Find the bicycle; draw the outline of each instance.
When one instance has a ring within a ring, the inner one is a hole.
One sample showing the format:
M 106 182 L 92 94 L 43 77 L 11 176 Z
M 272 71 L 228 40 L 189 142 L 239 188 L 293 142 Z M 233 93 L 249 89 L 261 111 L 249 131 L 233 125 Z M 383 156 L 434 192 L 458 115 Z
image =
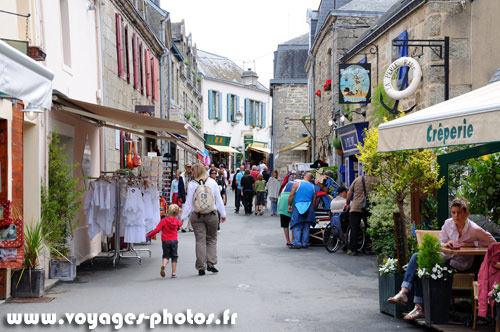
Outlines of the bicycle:
M 335 253 L 339 249 L 342 244 L 346 245 L 350 243 L 351 235 L 351 228 L 348 221 L 344 220 L 344 224 L 340 221 L 341 216 L 346 219 L 348 219 L 348 212 L 344 212 L 338 216 L 338 220 L 335 220 L 333 214 L 331 217 L 331 221 L 325 228 L 323 235 L 323 243 L 327 251 L 331 253 Z M 358 244 L 357 251 L 359 252 L 363 250 L 365 246 L 366 242 L 366 228 L 364 220 L 361 220 L 360 226 L 360 230 L 358 233 Z

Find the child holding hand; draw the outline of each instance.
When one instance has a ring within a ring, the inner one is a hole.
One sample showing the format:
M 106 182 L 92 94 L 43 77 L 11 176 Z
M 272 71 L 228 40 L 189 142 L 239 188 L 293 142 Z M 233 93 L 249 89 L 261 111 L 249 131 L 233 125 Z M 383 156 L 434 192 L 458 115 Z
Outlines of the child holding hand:
M 154 230 L 148 233 L 145 237 L 150 238 L 160 231 L 162 232 L 161 236 L 163 252 L 162 264 L 160 273 L 161 277 L 165 277 L 165 267 L 168 263 L 169 258 L 172 262 L 172 278 L 176 278 L 176 267 L 178 256 L 177 252 L 178 248 L 178 227 L 182 227 L 182 222 L 176 218 L 179 214 L 179 206 L 176 204 L 171 204 L 168 208 L 168 216 L 162 219 Z

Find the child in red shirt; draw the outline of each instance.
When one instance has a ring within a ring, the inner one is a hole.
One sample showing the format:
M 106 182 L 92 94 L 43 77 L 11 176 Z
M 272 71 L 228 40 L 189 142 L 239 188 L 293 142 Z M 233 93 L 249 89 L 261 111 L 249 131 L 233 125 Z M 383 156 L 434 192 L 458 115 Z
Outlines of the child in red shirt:
M 172 262 L 172 278 L 176 278 L 176 267 L 178 256 L 177 252 L 178 248 L 178 227 L 182 227 L 182 222 L 175 217 L 179 215 L 179 207 L 175 204 L 171 204 L 168 208 L 168 216 L 162 219 L 154 230 L 148 233 L 145 237 L 150 238 L 156 234 L 161 230 L 162 234 L 161 235 L 163 254 L 162 264 L 160 273 L 161 277 L 165 277 L 165 268 L 170 258 Z

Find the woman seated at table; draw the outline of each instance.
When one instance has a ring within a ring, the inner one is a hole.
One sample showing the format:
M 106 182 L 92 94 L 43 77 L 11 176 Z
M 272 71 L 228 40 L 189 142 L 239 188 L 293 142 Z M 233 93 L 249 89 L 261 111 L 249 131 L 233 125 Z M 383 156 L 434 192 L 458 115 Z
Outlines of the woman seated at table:
M 447 248 L 468 247 L 487 247 L 492 243 L 496 242 L 493 236 L 468 218 L 469 213 L 467 200 L 460 198 L 456 198 L 451 205 L 451 212 L 452 218 L 447 219 L 442 227 L 440 234 L 439 239 L 443 247 Z M 394 296 L 389 298 L 388 302 L 405 305 L 408 300 L 408 293 L 413 287 L 414 291 L 414 296 L 413 300 L 415 304 L 414 309 L 403 318 L 408 320 L 425 317 L 422 306 L 423 301 L 421 280 L 416 275 L 418 265 L 417 261 L 418 253 L 414 253 L 410 260 L 399 293 Z M 471 267 L 474 259 L 474 255 L 457 255 L 443 254 L 447 264 L 460 271 L 465 271 Z

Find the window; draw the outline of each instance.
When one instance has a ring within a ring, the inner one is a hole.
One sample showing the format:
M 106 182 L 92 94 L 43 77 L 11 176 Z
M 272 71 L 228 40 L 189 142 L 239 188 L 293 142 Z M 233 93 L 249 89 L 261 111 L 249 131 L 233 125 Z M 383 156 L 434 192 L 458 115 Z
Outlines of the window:
M 265 128 L 266 123 L 266 103 L 264 103 L 246 98 L 245 99 L 245 125 L 256 126 L 263 128 Z
M 227 122 L 236 122 L 236 114 L 239 110 L 239 97 L 235 95 L 231 94 L 227 94 Z
M 65 66 L 71 67 L 71 55 L 70 30 L 69 17 L 68 0 L 60 0 L 60 14 L 61 22 L 62 40 L 63 58 L 63 62 Z
M 123 40 L 123 52 L 124 50 L 123 56 L 125 60 L 124 62 L 124 66 L 123 71 L 124 75 L 123 78 L 127 80 L 128 84 L 130 81 L 129 61 L 128 38 L 128 25 L 122 30 L 124 31 Z
M 134 33 L 132 37 L 132 48 L 133 64 L 134 84 L 134 89 L 138 89 L 139 87 L 139 69 L 137 45 L 137 37 L 135 33 Z
M 208 119 L 216 119 L 221 120 L 222 118 L 222 103 L 221 92 L 214 90 L 209 90 L 208 95 Z

